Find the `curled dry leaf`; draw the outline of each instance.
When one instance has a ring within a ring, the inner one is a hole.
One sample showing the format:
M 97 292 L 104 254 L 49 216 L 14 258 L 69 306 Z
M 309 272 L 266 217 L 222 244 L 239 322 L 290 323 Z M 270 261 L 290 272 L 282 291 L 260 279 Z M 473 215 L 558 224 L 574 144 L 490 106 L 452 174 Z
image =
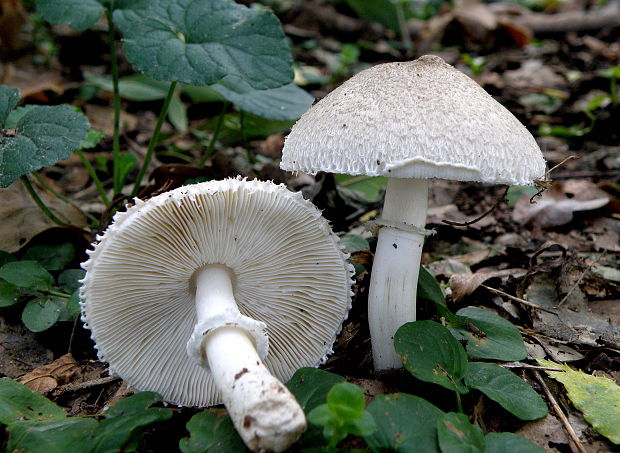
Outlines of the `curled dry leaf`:
M 49 364 L 35 368 L 34 370 L 18 378 L 17 381 L 25 385 L 31 389 L 41 393 L 45 393 L 54 389 L 59 385 L 65 383 L 78 372 L 79 368 L 77 363 L 71 354 L 67 353 Z
M 449 282 L 452 292 L 453 299 L 457 302 L 461 300 L 466 296 L 471 294 L 483 283 L 490 278 L 510 276 L 519 277 L 525 275 L 527 271 L 523 269 L 516 268 L 514 269 L 494 270 L 482 269 L 472 274 L 455 274 L 450 277 Z
M 573 218 L 573 213 L 577 211 L 584 211 L 597 209 L 603 207 L 609 202 L 609 198 L 605 197 L 601 197 L 592 199 L 581 199 L 577 196 L 573 198 L 569 198 L 566 193 L 562 184 L 556 183 L 547 191 L 534 203 L 530 203 L 530 199 L 529 195 L 525 195 L 518 200 L 513 210 L 512 219 L 522 225 L 531 224 L 536 228 L 547 228 L 564 225 L 570 222 Z

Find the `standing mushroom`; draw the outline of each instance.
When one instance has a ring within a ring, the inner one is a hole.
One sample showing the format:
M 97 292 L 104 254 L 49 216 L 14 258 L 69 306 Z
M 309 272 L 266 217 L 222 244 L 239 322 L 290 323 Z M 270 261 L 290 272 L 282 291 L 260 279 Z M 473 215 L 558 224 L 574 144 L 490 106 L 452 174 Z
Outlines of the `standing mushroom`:
M 358 73 L 308 110 L 294 126 L 285 143 L 281 166 L 284 170 L 314 173 L 321 171 L 354 175 L 389 176 L 381 218 L 376 221 L 381 227 L 371 277 L 368 305 L 368 314 L 375 369 L 396 368 L 402 366 L 393 348 L 393 335 L 402 324 L 415 320 L 416 292 L 421 252 L 426 231 L 427 179 L 437 178 L 498 184 L 531 185 L 535 179 L 545 177 L 545 162 L 535 139 L 518 120 L 471 79 L 436 56 L 427 55 L 411 62 L 381 64 Z
M 328 223 L 311 203 L 282 186 L 266 182 L 228 179 L 186 186 L 157 196 L 117 214 L 83 266 L 87 271 L 80 294 L 84 321 L 91 330 L 101 360 L 109 362 L 110 370 L 136 389 L 156 391 L 167 401 L 181 405 L 208 406 L 223 402 L 246 445 L 254 451 L 283 451 L 296 441 L 306 427 L 305 415 L 294 397 L 280 381 L 289 379 L 297 368 L 321 364 L 329 353 L 350 306 L 352 269 Z

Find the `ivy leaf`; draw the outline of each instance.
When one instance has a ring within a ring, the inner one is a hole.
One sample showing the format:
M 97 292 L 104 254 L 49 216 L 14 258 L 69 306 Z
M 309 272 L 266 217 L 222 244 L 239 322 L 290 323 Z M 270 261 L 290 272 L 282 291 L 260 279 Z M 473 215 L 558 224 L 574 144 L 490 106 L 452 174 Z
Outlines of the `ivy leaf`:
M 448 413 L 441 417 L 437 424 L 437 430 L 439 443 L 442 453 L 487 453 L 485 438 L 481 430 L 477 426 L 470 424 L 466 415 L 454 413 Z
M 469 364 L 469 371 L 465 379 L 466 385 L 479 390 L 514 415 L 522 420 L 534 420 L 545 416 L 548 411 L 547 406 L 539 395 L 524 381 L 512 372 L 497 365 L 488 363 L 474 362 Z
M 605 377 L 589 375 L 580 371 L 575 371 L 566 365 L 562 365 L 542 359 L 536 359 L 541 366 L 561 369 L 564 371 L 545 371 L 550 377 L 564 384 L 569 398 L 575 407 L 583 413 L 585 419 L 600 433 L 616 444 L 620 444 L 620 387 L 613 381 Z
M 289 83 L 293 77 L 291 53 L 277 18 L 268 11 L 248 8 L 231 0 L 153 0 L 146 10 L 129 10 L 115 11 L 114 19 L 123 32 L 126 56 L 136 69 L 157 80 L 182 82 L 194 85 L 213 85 L 228 76 L 236 76 L 255 89 L 275 88 Z
M 52 165 L 61 160 L 68 158 L 74 150 L 79 148 L 81 141 L 86 138 L 90 126 L 85 116 L 66 104 L 59 106 L 35 106 L 27 111 L 17 122 L 15 129 L 10 136 L 0 134 L 0 187 L 6 187 L 21 176 L 42 167 Z
M 461 393 L 467 393 L 468 389 L 462 382 L 467 372 L 468 363 L 466 354 L 463 348 L 454 338 L 447 329 L 440 324 L 427 320 L 407 323 L 397 330 L 394 339 L 394 346 L 406 369 L 417 378 L 426 382 L 431 382 Z
M 527 351 L 520 333 L 514 325 L 500 316 L 490 311 L 476 307 L 466 307 L 456 312 L 456 320 L 447 318 L 448 327 L 457 340 L 466 340 L 466 346 L 467 354 L 473 358 L 492 359 L 506 361 L 518 361 L 527 357 Z M 473 324 L 474 329 L 470 328 Z
M 445 414 L 441 410 L 422 398 L 411 395 L 398 393 L 390 395 L 379 395 L 369 404 L 367 411 L 374 417 L 378 429 L 372 434 L 363 437 L 373 451 L 393 451 L 397 453 L 407 453 L 417 451 L 428 453 L 439 453 L 437 438 L 437 421 Z
M 487 452 L 498 453 L 546 453 L 546 451 L 522 436 L 517 434 L 504 432 L 506 433 L 490 433 L 485 436 L 487 447 Z
M 239 453 L 248 451 L 235 429 L 231 419 L 226 415 L 225 411 L 219 411 L 216 413 L 209 411 L 203 411 L 193 416 L 187 424 L 187 429 L 190 434 L 189 438 L 184 438 L 179 441 L 179 447 L 182 453 Z
M 19 101 L 20 97 L 19 89 L 7 87 L 7 86 L 0 85 L 0 127 L 4 127 L 7 119 L 9 115 Z

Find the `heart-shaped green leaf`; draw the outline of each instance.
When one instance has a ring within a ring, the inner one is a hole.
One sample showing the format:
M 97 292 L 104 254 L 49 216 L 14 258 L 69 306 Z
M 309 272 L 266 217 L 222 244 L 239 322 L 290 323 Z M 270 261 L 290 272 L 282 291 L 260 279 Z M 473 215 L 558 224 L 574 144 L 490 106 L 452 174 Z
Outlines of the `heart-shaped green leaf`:
M 474 362 L 469 364 L 469 371 L 465 379 L 466 385 L 479 390 L 517 417 L 523 420 L 533 420 L 545 416 L 548 411 L 547 406 L 539 395 L 524 381 L 510 371 L 494 364 Z
M 445 413 L 427 401 L 417 396 L 396 393 L 389 395 L 378 395 L 370 404 L 367 409 L 374 417 L 378 429 L 371 435 L 364 437 L 366 441 L 373 451 L 393 451 L 397 453 L 407 453 L 416 451 L 428 453 L 439 453 L 437 438 L 437 421 Z
M 487 453 L 485 437 L 479 427 L 470 424 L 466 415 L 454 413 L 448 413 L 440 418 L 437 425 L 438 440 L 442 453 Z
M 66 105 L 59 106 L 35 106 L 27 111 L 17 122 L 15 129 L 10 136 L 4 135 L 0 136 L 0 187 L 6 187 L 21 176 L 42 167 L 54 164 L 59 161 L 68 158 L 74 150 L 79 148 L 81 141 L 86 138 L 90 126 L 85 116 Z
M 275 88 L 289 83 L 293 77 L 291 53 L 276 16 L 268 11 L 248 8 L 231 0 L 153 0 L 146 10 L 116 10 L 113 18 L 123 32 L 125 52 L 129 61 L 140 71 L 157 80 L 182 82 L 194 85 L 213 85 L 228 76 L 239 77 L 253 88 L 260 89 Z
M 489 453 L 546 453 L 546 451 L 522 436 L 517 434 L 505 432 L 506 433 L 490 433 L 486 435 L 487 451 Z
M 19 101 L 20 96 L 19 89 L 7 87 L 7 86 L 0 85 L 0 128 L 3 128 L 9 115 Z M 2 135 L 6 135 L 7 131 L 3 131 Z
M 32 290 L 45 290 L 50 288 L 54 281 L 53 277 L 37 261 L 14 261 L 6 264 L 0 267 L 0 277 L 10 283 L 16 286 Z
M 515 361 L 524 359 L 528 355 L 520 333 L 514 325 L 500 316 L 488 310 L 475 307 L 466 307 L 456 313 L 457 320 L 447 319 L 448 327 L 457 340 L 466 340 L 466 349 L 469 356 L 475 358 L 491 359 L 507 361 Z
M 463 393 L 467 393 L 468 389 L 462 382 L 467 372 L 468 363 L 466 354 L 463 348 L 454 338 L 446 328 L 436 322 L 425 320 L 405 324 L 398 329 L 394 338 L 394 345 L 397 353 L 406 369 L 417 378 L 424 381 L 439 384 L 449 389 Z
M 66 300 L 54 297 L 38 297 L 28 302 L 24 308 L 22 315 L 22 321 L 27 328 L 33 332 L 40 332 L 46 330 L 54 325 L 58 321 L 64 307 Z

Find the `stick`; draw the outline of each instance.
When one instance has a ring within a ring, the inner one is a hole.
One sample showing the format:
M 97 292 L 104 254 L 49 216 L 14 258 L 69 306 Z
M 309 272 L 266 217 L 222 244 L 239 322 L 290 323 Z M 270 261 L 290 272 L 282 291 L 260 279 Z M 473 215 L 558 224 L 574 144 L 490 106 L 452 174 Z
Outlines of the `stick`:
M 482 284 L 480 286 L 490 291 L 502 296 L 506 297 L 523 305 L 538 309 L 542 311 L 549 312 L 547 313 L 557 314 L 557 311 L 543 307 L 537 305 L 524 299 L 519 298 L 511 295 L 500 290 L 490 287 L 486 285 Z

